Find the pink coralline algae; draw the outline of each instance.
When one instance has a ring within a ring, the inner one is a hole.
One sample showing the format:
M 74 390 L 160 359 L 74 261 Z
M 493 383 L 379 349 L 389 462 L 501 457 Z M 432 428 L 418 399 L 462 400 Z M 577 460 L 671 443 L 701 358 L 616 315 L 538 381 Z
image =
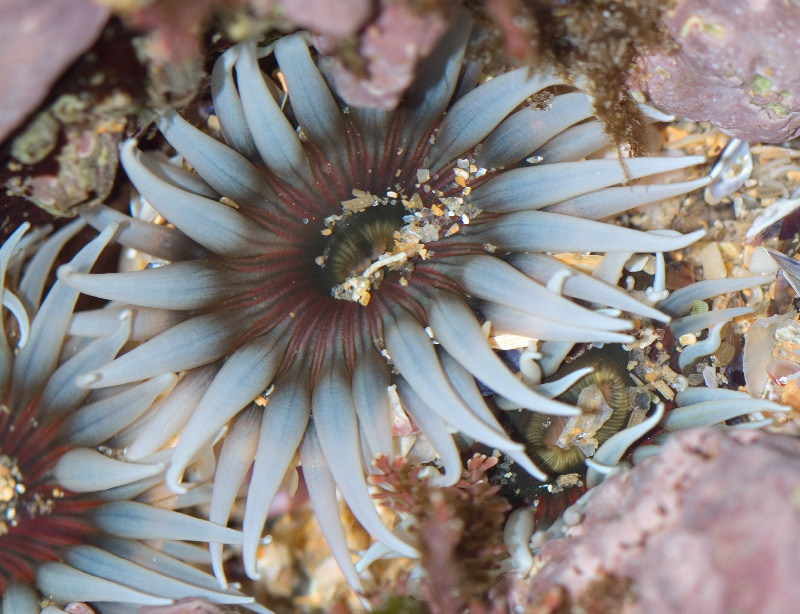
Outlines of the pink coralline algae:
M 796 613 L 800 590 L 796 577 L 800 564 L 800 447 L 797 439 L 751 431 L 692 430 L 672 437 L 659 454 L 646 459 L 629 472 L 611 477 L 594 490 L 580 523 L 568 528 L 565 537 L 548 541 L 540 550 L 530 579 L 520 579 L 512 593 L 512 606 L 528 611 L 551 612 L 567 603 L 579 604 L 587 613 L 662 614 L 757 612 L 764 614 Z
M 355 34 L 369 18 L 373 10 L 372 2 L 365 0 L 287 0 L 278 3 L 272 0 L 250 0 L 256 8 L 260 4 L 268 5 L 275 4 L 277 10 L 282 10 L 284 15 L 298 27 L 336 38 L 342 38 Z M 268 15 L 268 10 L 263 12 Z
M 418 62 L 429 54 L 449 24 L 445 15 L 438 11 L 419 11 L 403 5 L 384 2 L 381 6 L 374 21 L 370 22 L 358 36 L 357 48 L 362 70 L 355 70 L 339 58 L 333 61 L 331 68 L 337 91 L 349 105 L 388 110 L 394 109 L 402 95 L 415 77 Z M 324 35 L 317 38 L 316 45 L 324 54 L 335 54 L 339 41 L 334 37 Z
M 709 0 L 677 0 L 675 8 L 665 18 L 670 33 L 680 46 L 676 54 L 656 54 L 640 60 L 644 81 L 634 87 L 645 92 L 653 104 L 667 111 L 698 121 L 710 121 L 731 136 L 748 141 L 780 142 L 800 135 L 800 74 L 797 70 L 795 52 L 800 34 L 800 7 L 795 3 L 782 0 L 731 0 L 724 2 Z
M 55 81 L 68 66 L 95 42 L 108 18 L 109 11 L 90 0 L 1 0 L 0 5 L 0 54 L 3 58 L 0 68 L 0 143 L 44 100 Z

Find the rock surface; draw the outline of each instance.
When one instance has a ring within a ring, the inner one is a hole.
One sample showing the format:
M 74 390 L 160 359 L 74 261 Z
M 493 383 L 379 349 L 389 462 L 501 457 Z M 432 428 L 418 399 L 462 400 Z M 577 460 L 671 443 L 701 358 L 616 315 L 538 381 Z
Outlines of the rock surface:
M 800 442 L 792 438 L 752 431 L 693 430 L 673 436 L 658 455 L 646 459 L 629 472 L 613 476 L 596 488 L 580 523 L 569 528 L 565 537 L 548 541 L 538 553 L 538 570 L 531 578 L 519 580 L 512 594 L 512 605 L 524 607 L 524 611 L 554 612 L 568 602 L 585 608 L 586 613 L 621 612 L 628 614 L 662 614 L 754 612 L 774 614 L 793 613 L 800 598 L 800 587 L 794 575 L 800 564 Z
M 664 110 L 697 121 L 710 121 L 731 136 L 747 141 L 780 142 L 800 135 L 800 73 L 796 66 L 797 41 L 800 37 L 800 8 L 796 3 L 779 0 L 730 0 L 723 2 L 712 0 L 677 0 L 675 8 L 666 15 L 666 22 L 670 33 L 680 46 L 678 53 L 651 55 L 640 60 L 644 80 L 632 87 L 644 91 L 651 103 Z
M 0 143 L 22 123 L 25 118 L 40 105 L 59 76 L 83 53 L 90 48 L 101 32 L 109 16 L 109 10 L 89 0 L 0 0 L 0 57 L 4 58 L 0 66 Z

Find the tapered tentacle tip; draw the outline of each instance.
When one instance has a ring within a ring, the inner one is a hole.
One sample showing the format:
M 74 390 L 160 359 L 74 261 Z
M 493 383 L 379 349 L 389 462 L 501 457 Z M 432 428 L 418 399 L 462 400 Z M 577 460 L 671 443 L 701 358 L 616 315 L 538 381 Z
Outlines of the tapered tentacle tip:
M 619 322 L 619 330 L 631 330 L 634 328 L 634 324 L 632 321 L 628 320 L 624 320 L 620 319 Z
M 557 401 L 551 401 L 546 407 L 542 407 L 542 405 L 529 405 L 521 406 L 522 409 L 536 413 L 540 413 L 568 417 L 573 417 L 581 415 L 581 410 L 577 407 Z
M 663 324 L 668 325 L 672 322 L 672 318 L 670 315 L 666 314 L 659 310 L 653 309 L 650 313 L 651 318 L 663 323 Z
M 228 581 L 225 572 L 223 560 L 223 545 L 218 543 L 209 543 L 209 556 L 211 564 L 212 572 L 222 590 L 228 590 L 231 585 Z
M 165 483 L 171 492 L 179 495 L 186 494 L 188 490 L 182 483 L 184 467 L 177 467 L 171 464 L 165 473 L 164 478 Z
M 689 243 L 688 244 L 694 243 L 694 242 L 699 240 L 707 236 L 707 231 L 703 229 L 699 229 L 685 235 L 684 236 Z
M 455 472 L 442 472 L 431 466 L 424 466 L 418 474 L 421 479 L 426 479 L 432 485 L 438 487 L 449 487 L 455 485 L 460 479 L 460 474 Z
M 254 556 L 250 556 L 246 557 L 246 559 L 243 555 L 243 565 L 246 577 L 254 581 L 260 580 L 262 576 L 257 570 L 257 564 Z
M 119 145 L 119 154 L 120 162 L 125 169 L 129 174 L 136 165 L 140 165 L 138 145 L 138 140 L 134 139 L 128 139 Z
M 75 378 L 75 384 L 80 388 L 86 389 L 90 389 L 95 388 L 94 384 L 98 383 L 102 379 L 100 374 L 97 372 L 88 372 L 83 374 L 79 375 Z
M 70 276 L 76 274 L 75 267 L 70 264 L 65 264 L 57 268 L 56 272 L 56 276 L 58 280 L 70 286 L 69 282 Z
M 524 452 L 513 456 L 514 460 L 530 475 L 534 478 L 542 482 L 546 482 L 548 478 L 547 474 L 537 466 L 533 462 Z
M 169 108 L 159 112 L 156 122 L 159 129 L 162 133 L 166 133 L 179 119 L 177 113 L 173 109 Z

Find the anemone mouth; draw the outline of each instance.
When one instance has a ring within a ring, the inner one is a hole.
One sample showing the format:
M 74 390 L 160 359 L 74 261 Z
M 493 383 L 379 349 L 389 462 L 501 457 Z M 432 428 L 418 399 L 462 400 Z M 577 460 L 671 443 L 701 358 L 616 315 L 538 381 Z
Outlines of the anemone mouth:
M 350 278 L 358 276 L 370 277 L 373 273 L 366 273 L 372 264 L 386 253 L 392 254 L 394 244 L 394 235 L 403 227 L 403 219 L 407 212 L 403 205 L 397 201 L 383 204 L 377 202 L 367 208 L 330 221 L 322 232 L 325 239 L 321 255 L 313 260 L 320 267 L 315 281 L 322 291 L 327 291 L 337 297 L 336 289 Z M 379 280 L 369 280 L 375 288 Z

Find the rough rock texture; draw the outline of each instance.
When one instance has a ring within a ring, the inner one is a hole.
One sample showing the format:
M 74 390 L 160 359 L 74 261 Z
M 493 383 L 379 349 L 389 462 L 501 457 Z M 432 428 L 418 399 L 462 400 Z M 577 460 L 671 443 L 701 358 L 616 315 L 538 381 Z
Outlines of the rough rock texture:
M 368 108 L 393 109 L 414 78 L 419 60 L 427 56 L 448 26 L 448 18 L 437 10 L 427 12 L 399 4 L 382 2 L 376 17 L 359 33 L 357 41 L 358 67 L 350 66 L 336 52 L 338 41 L 327 35 L 317 37 L 316 45 L 323 53 L 337 55 L 330 68 L 338 94 L 349 104 Z
M 612 477 L 596 488 L 581 523 L 568 529 L 567 537 L 547 542 L 538 553 L 539 570 L 530 579 L 519 580 L 512 594 L 513 606 L 524 607 L 520 611 L 553 612 L 568 603 L 580 605 L 587 613 L 622 612 L 629 614 L 729 614 L 736 611 L 769 614 L 795 613 L 800 599 L 800 586 L 795 577 L 800 565 L 800 442 L 793 438 L 748 431 L 729 432 L 693 430 L 674 436 L 659 455 L 647 459 L 628 473 Z
M 108 18 L 109 11 L 89 0 L 0 0 L 0 57 L 4 58 L 0 66 L 0 143 L 45 99 L 53 84 L 65 69 L 96 40 Z
M 653 104 L 669 112 L 695 120 L 713 122 L 729 135 L 749 141 L 779 142 L 800 135 L 800 73 L 797 69 L 796 51 L 800 32 L 800 5 L 782 0 L 677 0 L 675 9 L 667 15 L 666 21 L 671 34 L 681 47 L 675 55 L 660 54 L 647 57 L 640 61 L 645 81 L 634 86 L 646 93 Z
M 298 27 L 336 38 L 342 38 L 355 34 L 369 18 L 373 10 L 371 0 L 284 0 L 276 3 L 281 6 L 285 16 Z

